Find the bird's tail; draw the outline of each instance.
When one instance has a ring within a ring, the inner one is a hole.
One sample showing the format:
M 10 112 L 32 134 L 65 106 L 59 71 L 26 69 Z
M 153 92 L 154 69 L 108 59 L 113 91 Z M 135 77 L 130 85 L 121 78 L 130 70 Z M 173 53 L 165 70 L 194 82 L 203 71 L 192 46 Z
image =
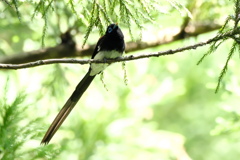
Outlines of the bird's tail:
M 77 86 L 75 90 L 62 108 L 58 114 L 55 118 L 48 130 L 43 138 L 41 142 L 41 144 L 47 144 L 49 143 L 51 139 L 64 121 L 76 104 L 86 90 L 88 88 L 95 76 L 90 76 L 90 69 L 87 73 Z

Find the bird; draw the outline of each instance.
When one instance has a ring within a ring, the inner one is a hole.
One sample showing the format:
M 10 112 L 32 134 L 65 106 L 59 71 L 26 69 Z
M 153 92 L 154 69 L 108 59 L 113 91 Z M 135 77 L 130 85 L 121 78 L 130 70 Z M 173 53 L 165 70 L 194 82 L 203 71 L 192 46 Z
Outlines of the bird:
M 41 144 L 48 144 L 54 135 L 67 117 L 79 100 L 83 94 L 87 89 L 95 77 L 97 75 L 102 72 L 105 68 L 109 66 L 111 64 L 105 63 L 91 63 L 87 73 L 86 74 L 78 84 L 72 94 L 66 102 L 55 118 L 45 134 L 41 142 Z M 113 24 L 110 24 L 107 28 L 105 34 L 98 41 L 93 52 L 91 59 L 97 60 L 101 60 L 112 59 L 120 58 L 125 51 L 125 47 L 124 36 L 120 28 L 117 23 Z

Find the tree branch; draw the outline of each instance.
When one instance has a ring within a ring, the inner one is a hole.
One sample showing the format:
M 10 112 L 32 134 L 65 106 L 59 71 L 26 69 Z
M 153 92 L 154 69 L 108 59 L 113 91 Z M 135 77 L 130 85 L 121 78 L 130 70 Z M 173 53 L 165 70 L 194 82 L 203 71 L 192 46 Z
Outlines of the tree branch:
M 86 60 L 68 59 L 55 59 L 41 60 L 33 62 L 22 64 L 14 64 L 16 65 L 10 64 L 0 64 L 0 69 L 20 69 L 34 67 L 44 65 L 59 63 L 71 63 L 69 64 L 76 63 L 81 64 L 100 63 L 110 63 L 117 62 L 128 61 L 146 58 L 153 57 L 157 57 L 161 56 L 174 54 L 188 50 L 196 49 L 196 48 L 207 45 L 227 37 L 231 37 L 230 38 L 234 37 L 234 35 L 239 34 L 240 30 L 240 29 L 236 29 L 236 30 L 231 31 L 224 33 L 226 34 L 219 35 L 204 42 L 196 43 L 196 44 L 183 47 L 171 50 L 156 52 L 148 54 L 139 55 L 135 56 L 131 55 L 116 59 L 98 60 L 94 60 L 90 59 Z
M 83 50 L 81 45 L 76 45 L 68 31 L 61 35 L 62 43 L 54 47 L 45 48 L 33 51 L 20 53 L 9 56 L 4 56 L 0 57 L 0 63 L 9 64 L 15 64 L 26 63 L 39 60 L 51 59 L 69 57 L 79 57 L 90 56 L 93 52 L 95 45 L 86 46 Z M 174 28 L 169 28 L 162 30 L 157 33 L 147 33 L 147 36 L 140 41 L 134 42 L 128 42 L 126 45 L 126 52 L 129 52 L 157 46 L 168 43 L 185 38 L 184 36 L 179 36 L 181 33 L 181 29 L 176 27 Z M 201 24 L 189 25 L 185 33 L 185 36 L 195 36 L 199 34 L 204 33 L 220 28 L 221 26 L 213 23 L 211 24 Z

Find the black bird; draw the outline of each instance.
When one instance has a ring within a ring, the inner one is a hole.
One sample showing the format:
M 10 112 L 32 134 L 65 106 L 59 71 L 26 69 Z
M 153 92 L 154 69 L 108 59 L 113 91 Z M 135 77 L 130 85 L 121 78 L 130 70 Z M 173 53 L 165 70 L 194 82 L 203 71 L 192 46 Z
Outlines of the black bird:
M 75 90 L 67 101 L 62 108 L 54 120 L 46 133 L 41 142 L 43 144 L 48 144 L 56 132 L 67 117 L 78 101 L 89 86 L 97 74 L 101 73 L 109 64 L 105 63 L 92 63 L 90 66 L 88 71 L 82 80 L 80 81 Z M 122 32 L 117 23 L 115 24 L 110 24 L 107 28 L 105 35 L 101 37 L 98 41 L 94 51 L 91 58 L 94 59 L 102 60 L 107 59 L 112 59 L 116 58 L 121 57 L 125 50 L 124 36 Z

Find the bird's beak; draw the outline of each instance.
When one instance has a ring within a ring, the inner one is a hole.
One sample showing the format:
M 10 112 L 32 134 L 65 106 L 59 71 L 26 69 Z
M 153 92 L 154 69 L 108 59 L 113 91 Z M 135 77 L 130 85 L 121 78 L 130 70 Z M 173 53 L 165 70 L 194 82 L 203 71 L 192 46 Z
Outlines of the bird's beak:
M 115 23 L 115 27 L 114 25 L 113 29 L 118 28 L 118 23 Z

